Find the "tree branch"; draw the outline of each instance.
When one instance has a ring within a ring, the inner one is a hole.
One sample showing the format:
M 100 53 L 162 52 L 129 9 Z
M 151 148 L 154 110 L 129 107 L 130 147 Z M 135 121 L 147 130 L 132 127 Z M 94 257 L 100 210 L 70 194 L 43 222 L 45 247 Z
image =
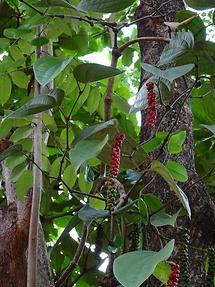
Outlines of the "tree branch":
M 29 234 L 28 251 L 28 256 L 27 277 L 27 287 L 33 287 L 37 286 L 37 257 L 38 235 L 39 215 L 40 199 L 41 195 L 42 181 L 42 173 L 38 166 L 41 166 L 42 158 L 41 159 L 42 151 L 42 137 L 41 118 L 41 114 L 36 114 L 34 122 L 35 122 L 34 127 L 34 138 L 33 142 L 34 150 L 34 160 L 36 164 L 35 166 L 34 164 L 33 175 L 34 180 L 33 185 L 33 193 L 31 213 Z M 40 96 L 40 87 L 39 83 L 35 79 L 35 97 Z M 40 58 L 41 47 L 37 47 L 35 52 L 36 58 Z M 40 26 L 37 30 L 38 36 L 40 32 Z
M 118 48 L 119 52 L 122 53 L 125 49 L 134 44 L 144 41 L 160 41 L 169 42 L 170 40 L 170 38 L 162 37 L 141 37 L 134 39 L 127 42 Z
M 80 243 L 73 258 L 73 259 L 69 265 L 57 281 L 56 280 L 55 287 L 57 287 L 61 286 L 70 274 L 75 268 L 78 264 L 84 249 L 87 238 L 88 237 L 89 227 L 86 223 L 85 225 L 84 223 L 82 236 L 80 242 Z

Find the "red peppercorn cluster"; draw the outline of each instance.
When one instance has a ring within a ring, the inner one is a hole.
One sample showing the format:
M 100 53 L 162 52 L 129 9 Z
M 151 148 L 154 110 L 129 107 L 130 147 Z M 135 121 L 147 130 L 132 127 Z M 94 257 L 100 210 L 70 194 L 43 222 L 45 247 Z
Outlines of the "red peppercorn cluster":
M 153 128 L 155 123 L 157 114 L 156 109 L 156 93 L 154 91 L 154 83 L 150 82 L 148 82 L 147 84 L 146 82 L 147 92 L 148 103 L 147 120 L 147 124 L 148 128 Z
M 165 287 L 177 287 L 178 285 L 179 278 L 180 272 L 179 265 L 174 263 L 171 263 L 170 265 L 171 269 L 171 273 L 168 281 Z
M 115 141 L 112 147 L 111 157 L 110 166 L 110 177 L 117 177 L 118 173 L 119 173 L 120 157 L 120 152 L 123 142 L 125 138 L 125 135 L 122 133 L 120 133 L 116 136 Z

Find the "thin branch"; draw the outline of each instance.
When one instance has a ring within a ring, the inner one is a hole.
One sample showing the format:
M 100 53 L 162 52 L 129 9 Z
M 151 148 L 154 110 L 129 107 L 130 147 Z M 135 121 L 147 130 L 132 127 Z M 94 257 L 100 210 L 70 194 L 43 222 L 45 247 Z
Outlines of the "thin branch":
M 120 54 L 121 53 L 125 50 L 125 49 L 134 44 L 144 41 L 163 41 L 168 43 L 169 41 L 170 43 L 170 38 L 162 37 L 140 37 L 129 41 L 118 48 Z
M 88 237 L 89 227 L 87 224 L 84 224 L 83 229 L 83 231 L 81 239 L 78 247 L 72 261 L 71 261 L 69 265 L 57 281 L 56 280 L 55 287 L 58 287 L 62 285 L 70 274 L 75 268 L 78 264 L 84 249 L 87 238 Z

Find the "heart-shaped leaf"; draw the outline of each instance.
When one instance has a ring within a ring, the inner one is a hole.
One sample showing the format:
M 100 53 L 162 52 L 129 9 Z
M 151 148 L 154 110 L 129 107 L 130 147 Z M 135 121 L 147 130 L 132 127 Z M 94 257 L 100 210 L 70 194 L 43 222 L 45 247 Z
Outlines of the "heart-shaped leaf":
M 117 258 L 114 262 L 113 268 L 114 274 L 118 281 L 125 287 L 139 287 L 147 279 L 152 275 L 156 267 L 160 262 L 168 259 L 172 253 L 174 246 L 174 240 L 171 240 L 163 249 L 158 252 L 150 251 L 136 251 L 127 253 L 122 255 Z

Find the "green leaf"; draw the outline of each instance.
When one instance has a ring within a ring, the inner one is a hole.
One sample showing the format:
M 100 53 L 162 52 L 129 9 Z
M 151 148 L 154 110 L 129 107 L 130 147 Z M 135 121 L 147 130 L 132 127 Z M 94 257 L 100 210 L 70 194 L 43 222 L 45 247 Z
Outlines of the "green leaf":
M 60 105 L 63 99 L 64 95 L 64 91 L 59 89 L 53 89 L 55 90 L 50 90 L 49 94 L 45 95 L 41 95 L 32 99 L 27 103 L 15 111 L 13 113 L 9 114 L 7 118 L 20 118 L 31 115 L 39 113 L 50 109 Z
M 87 102 L 87 107 L 90 114 L 91 115 L 95 112 L 98 107 L 101 97 L 100 92 L 98 87 L 91 87 L 90 90 L 89 97 L 88 95 Z
M 203 10 L 215 8 L 215 0 L 203 0 L 205 1 L 199 0 L 185 0 L 185 2 L 186 4 L 194 9 L 199 10 Z
M 62 7 L 71 9 L 76 10 L 81 10 L 79 9 L 75 6 L 64 0 L 43 0 L 42 2 L 38 2 L 37 0 L 37 6 L 39 7 L 43 6 L 41 7 Z
M 151 216 L 150 221 L 151 224 L 156 227 L 164 226 L 169 225 L 174 227 L 178 216 L 180 212 L 180 209 L 176 214 L 172 215 L 170 215 L 166 213 L 163 212 L 157 213 Z
M 148 212 L 148 208 L 146 203 L 143 199 L 139 199 L 138 204 L 138 208 L 141 215 L 142 219 L 145 224 L 148 224 L 149 215 Z
M 195 65 L 193 64 L 189 64 L 175 67 L 164 70 L 162 70 L 153 66 L 149 64 L 143 63 L 145 64 L 142 64 L 143 69 L 148 72 L 151 73 L 159 78 L 168 80 L 168 81 L 172 82 L 176 79 L 180 77 L 185 75 L 194 68 Z
M 183 54 L 187 51 L 192 49 L 194 46 L 194 37 L 191 31 L 187 31 L 183 30 L 176 33 L 175 37 L 174 37 L 170 40 L 169 44 L 166 45 L 160 57 L 159 65 L 163 65 L 171 63 L 172 61 Z
M 72 164 L 75 169 L 76 172 L 81 165 L 81 164 L 85 162 L 89 159 L 97 156 L 101 151 L 106 144 L 108 140 L 108 134 L 106 137 L 100 140 L 87 140 L 89 139 L 79 141 L 70 151 L 69 154 L 70 160 Z
M 114 68 L 111 67 L 98 64 L 90 63 L 86 63 L 76 66 L 73 72 L 75 77 L 77 81 L 84 83 L 87 83 L 101 80 L 106 78 L 113 77 L 122 73 L 123 72 L 118 69 Z
M 24 72 L 20 71 L 15 71 L 10 74 L 13 82 L 17 87 L 25 89 L 27 88 L 29 81 L 29 80 L 27 76 Z
M 45 45 L 49 43 L 49 39 L 45 37 L 38 37 L 36 38 L 31 41 L 31 45 L 34 46 L 40 46 Z
M 11 169 L 12 169 L 18 165 L 26 161 L 27 157 L 26 159 L 26 156 L 21 153 L 17 153 L 19 154 L 15 154 L 8 157 L 5 161 L 5 166 Z
M 150 277 L 153 273 L 156 267 L 160 262 L 168 259 L 172 253 L 174 246 L 174 240 L 171 240 L 165 247 L 158 252 L 150 251 L 140 251 L 130 252 L 122 255 L 115 259 L 113 267 L 113 271 L 115 276 L 120 283 L 125 287 L 138 287 Z
M 86 179 L 84 171 L 82 173 L 82 170 L 79 174 L 78 183 L 80 190 L 81 191 L 87 193 L 89 193 L 91 190 L 93 186 L 93 182 L 88 182 Z
M 176 154 L 181 152 L 182 150 L 182 146 L 186 138 L 186 131 L 178 131 L 180 132 L 176 132 L 171 135 L 168 141 L 168 151 L 172 154 Z
M 61 58 L 50 56 L 45 56 L 47 57 L 42 57 L 35 61 L 33 68 L 35 75 L 37 81 L 43 86 L 44 86 L 59 75 L 72 60 L 73 58 L 73 56 L 72 56 L 66 60 L 61 59 Z
M 192 11 L 186 10 L 182 11 L 177 11 L 176 16 L 176 21 L 181 22 L 191 18 L 192 17 L 196 17 L 190 21 L 186 24 L 186 30 L 187 30 L 191 31 L 194 36 L 195 40 L 195 42 L 202 41 L 204 41 L 206 38 L 206 27 L 205 27 L 203 19 L 202 20 L 200 16 L 197 17 L 197 13 Z
M 128 47 L 123 53 L 122 60 L 123 65 L 128 66 L 130 66 L 133 62 L 134 49 Z
M 118 120 L 114 119 L 103 123 L 90 126 L 81 131 L 76 137 L 73 142 L 73 145 L 75 145 L 80 141 L 86 139 L 95 134 L 99 132 L 108 128 L 109 127 L 115 127 L 117 125 L 117 121 Z
M 153 273 L 153 277 L 154 276 L 164 284 L 167 284 L 168 281 L 171 273 L 171 268 L 169 263 L 165 261 L 161 262 L 156 266 L 156 267 Z
M 104 210 L 106 205 L 104 200 L 102 200 L 94 198 L 90 198 L 89 201 L 90 206 L 93 208 L 94 208 L 98 210 Z M 97 194 L 98 196 L 103 198 L 103 195 L 101 194 Z
M 11 81 L 8 75 L 1 75 L 0 78 L 0 104 L 2 104 L 2 105 L 6 103 L 10 97 L 11 93 L 12 85 L 11 86 Z
M 79 8 L 85 11 L 99 12 L 106 13 L 110 13 L 120 11 L 128 7 L 133 4 L 135 0 L 123 0 L 125 1 L 119 0 L 99 0 L 101 1 L 93 0 L 81 0 L 81 1 L 78 7 Z
M 163 164 L 158 161 L 154 160 L 153 162 L 152 160 L 151 171 L 152 171 L 157 173 L 161 175 L 169 185 L 170 187 L 175 193 L 181 202 L 184 208 L 186 209 L 189 216 L 191 219 L 191 210 L 190 208 L 188 199 L 186 195 L 181 189 L 174 181 L 169 171 Z
M 16 183 L 18 180 L 23 174 L 27 167 L 28 163 L 26 161 L 18 165 L 13 169 L 11 174 L 10 179 L 12 182 Z
M 8 157 L 12 155 L 14 155 L 19 154 L 22 150 L 22 145 L 20 144 L 15 144 L 11 146 L 10 146 L 4 151 L 0 154 L 0 162 L 7 158 Z
M 162 202 L 160 200 L 157 196 L 152 193 L 146 193 L 148 194 L 144 194 L 144 200 L 149 208 L 150 208 L 156 211 L 157 210 L 162 208 L 163 206 Z
M 16 142 L 20 140 L 25 138 L 29 138 L 32 135 L 33 131 L 32 127 L 30 126 L 24 126 L 17 128 L 10 138 L 11 141 Z
M 23 201 L 24 198 L 26 194 L 27 190 L 33 186 L 33 175 L 31 171 L 27 170 L 24 171 L 24 172 L 19 178 L 16 183 L 16 189 L 19 199 Z
M 10 40 L 6 38 L 0 38 L 0 50 L 3 51 L 7 48 L 8 48 L 8 47 L 10 44 Z
M 175 161 L 170 160 L 169 159 L 166 165 L 166 166 L 170 172 L 173 178 L 178 181 L 182 182 L 186 182 L 188 180 L 188 176 L 186 168 L 181 164 Z
M 68 187 L 72 188 L 74 185 L 76 181 L 77 176 L 73 166 L 72 165 L 68 165 L 70 166 L 67 166 L 63 173 L 63 179 L 65 183 L 66 183 Z M 64 190 L 66 191 L 68 190 L 64 185 Z
M 93 220 L 95 220 L 99 218 L 108 216 L 109 212 L 106 210 L 100 210 L 93 208 L 87 204 L 79 211 L 78 215 L 80 219 L 88 225 L 90 225 L 91 224 Z

